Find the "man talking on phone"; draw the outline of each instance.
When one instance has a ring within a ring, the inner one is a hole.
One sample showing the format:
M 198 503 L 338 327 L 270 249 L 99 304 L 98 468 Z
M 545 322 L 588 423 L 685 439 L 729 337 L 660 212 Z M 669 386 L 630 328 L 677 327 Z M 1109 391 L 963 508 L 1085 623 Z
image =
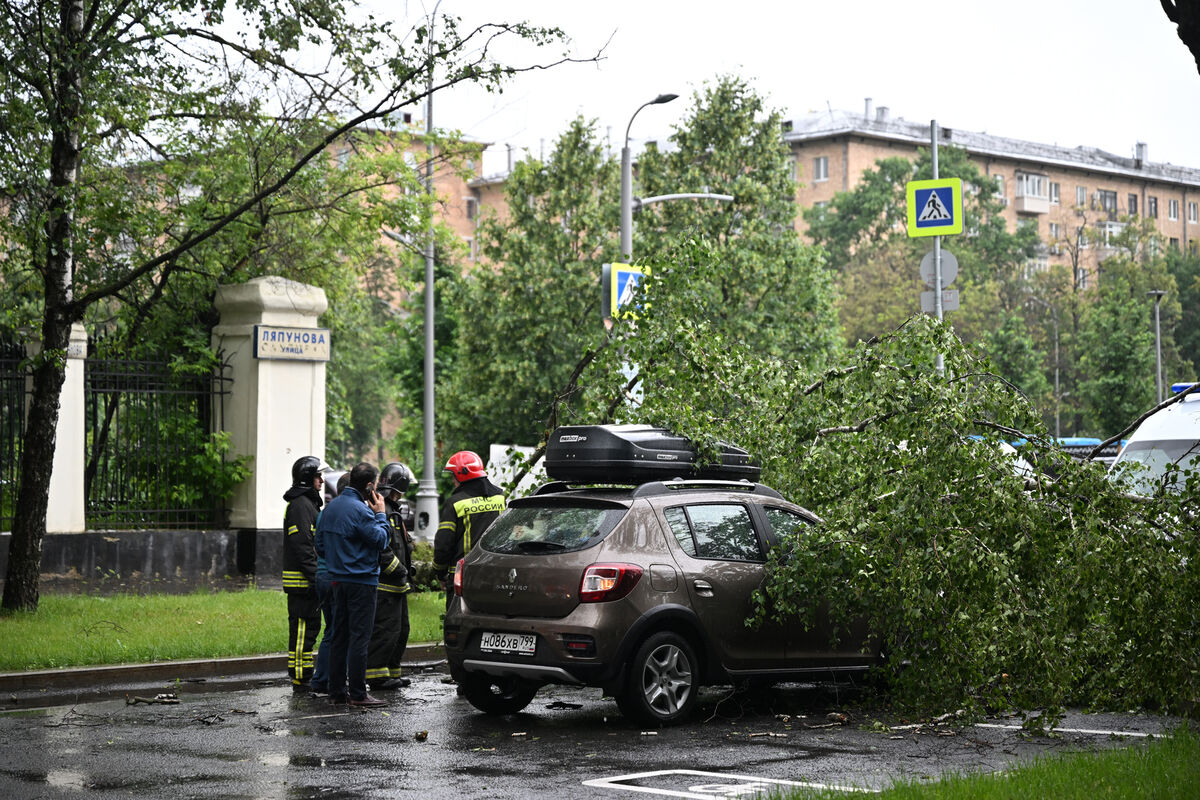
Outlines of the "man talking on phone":
M 315 546 L 327 565 L 331 585 L 333 617 L 329 675 L 330 703 L 345 703 L 357 707 L 379 707 L 388 704 L 367 694 L 366 665 L 368 648 L 374 622 L 376 595 L 379 578 L 380 551 L 389 543 L 390 532 L 385 511 L 384 498 L 374 489 L 379 472 L 374 465 L 364 462 L 351 469 L 349 485 L 326 506 L 319 519 Z

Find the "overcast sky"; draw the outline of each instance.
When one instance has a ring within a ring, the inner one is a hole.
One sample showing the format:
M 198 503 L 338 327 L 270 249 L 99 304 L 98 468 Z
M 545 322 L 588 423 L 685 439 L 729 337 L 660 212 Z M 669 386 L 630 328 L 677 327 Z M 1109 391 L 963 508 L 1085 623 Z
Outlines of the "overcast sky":
M 496 145 L 484 160 L 489 173 L 505 168 L 505 145 L 546 153 L 576 113 L 596 120 L 618 150 L 630 117 L 640 104 L 665 91 L 682 96 L 671 104 L 646 108 L 637 116 L 631 139 L 664 139 L 689 107 L 692 93 L 717 76 L 731 72 L 745 78 L 788 118 L 827 108 L 862 112 L 866 96 L 906 120 L 1048 143 L 1095 146 L 1119 155 L 1132 155 L 1136 141 L 1147 142 L 1150 160 L 1200 168 L 1200 79 L 1193 59 L 1156 0 L 938 0 L 863 0 L 814 2 L 810 0 L 671 0 L 442 0 L 441 11 L 462 16 L 464 24 L 517 19 L 561 28 L 571 37 L 574 53 L 583 57 L 605 47 L 603 60 L 595 64 L 576 64 L 516 77 L 500 95 L 455 88 L 434 99 L 434 123 Z M 407 14 L 410 21 L 430 9 L 433 0 L 367 1 L 377 14 Z M 537 57 L 513 51 L 515 61 Z

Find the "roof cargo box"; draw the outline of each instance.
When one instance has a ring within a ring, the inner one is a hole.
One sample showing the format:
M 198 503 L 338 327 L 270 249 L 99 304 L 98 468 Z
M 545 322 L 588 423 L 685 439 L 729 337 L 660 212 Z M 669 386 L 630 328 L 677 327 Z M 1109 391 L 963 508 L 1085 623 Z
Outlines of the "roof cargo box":
M 575 482 L 636 484 L 679 477 L 687 479 L 758 480 L 762 467 L 752 463 L 748 451 L 727 443 L 720 443 L 720 461 L 697 465 L 696 450 L 691 441 L 668 430 L 647 425 L 594 425 L 590 426 L 561 426 L 553 432 L 547 445 L 545 465 L 548 476 L 555 480 Z

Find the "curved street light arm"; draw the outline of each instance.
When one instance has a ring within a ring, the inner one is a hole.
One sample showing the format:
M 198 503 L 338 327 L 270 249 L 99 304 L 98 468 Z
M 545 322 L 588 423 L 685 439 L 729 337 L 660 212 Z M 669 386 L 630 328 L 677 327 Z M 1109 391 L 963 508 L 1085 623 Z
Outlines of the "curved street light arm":
M 640 209 L 641 207 L 655 203 L 681 199 L 709 199 L 727 202 L 732 202 L 734 199 L 733 195 L 713 193 L 677 193 L 643 198 L 632 198 L 632 205 L 634 209 Z

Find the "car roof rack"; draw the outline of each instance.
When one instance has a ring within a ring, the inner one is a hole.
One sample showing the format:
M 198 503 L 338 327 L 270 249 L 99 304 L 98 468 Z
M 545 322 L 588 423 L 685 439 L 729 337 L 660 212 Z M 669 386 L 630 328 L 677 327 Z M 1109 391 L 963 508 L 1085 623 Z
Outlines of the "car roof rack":
M 692 479 L 675 478 L 664 481 L 653 481 L 639 485 L 633 492 L 633 497 L 644 497 L 661 495 L 679 491 L 694 490 L 724 490 L 739 491 L 784 500 L 779 492 L 762 484 L 751 482 L 745 479 L 738 480 Z
M 658 496 L 680 491 L 721 490 L 742 492 L 784 500 L 779 492 L 763 484 L 751 482 L 745 479 L 735 480 L 705 479 L 686 479 L 677 477 L 669 480 L 651 481 L 639 484 L 604 483 L 600 484 L 565 481 L 552 481 L 537 488 L 530 497 L 543 496 L 575 490 L 599 492 L 629 493 L 631 498 Z

